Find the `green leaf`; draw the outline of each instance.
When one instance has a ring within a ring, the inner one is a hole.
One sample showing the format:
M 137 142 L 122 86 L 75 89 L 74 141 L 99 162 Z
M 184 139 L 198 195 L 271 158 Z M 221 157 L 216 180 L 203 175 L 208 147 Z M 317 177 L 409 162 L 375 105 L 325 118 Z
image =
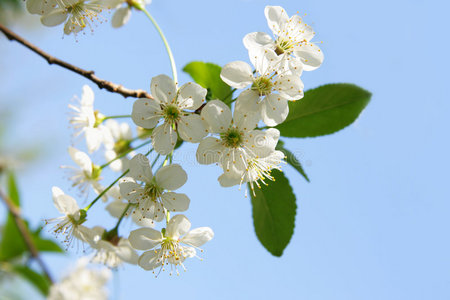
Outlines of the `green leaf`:
M 289 101 L 289 114 L 286 120 L 275 128 L 280 130 L 281 135 L 287 137 L 313 137 L 331 134 L 340 130 L 354 122 L 369 102 L 371 97 L 371 93 L 353 84 L 329 84 L 307 91 L 304 98 L 297 101 Z
M 15 176 L 13 172 L 9 172 L 7 181 L 8 187 L 8 194 L 13 203 L 17 206 L 20 206 L 20 199 L 18 189 L 16 182 Z
M 310 181 L 302 166 L 300 162 L 297 158 L 292 152 L 285 148 L 284 147 L 284 142 L 280 140 L 279 140 L 277 145 L 275 149 L 281 151 L 285 154 L 287 163 L 293 167 L 296 170 L 304 177 L 306 181 L 310 182 Z
M 41 252 L 51 252 L 64 253 L 64 251 L 59 245 L 59 244 L 49 239 L 45 239 L 37 235 L 33 235 L 33 239 L 37 249 Z
M 262 185 L 260 189 L 255 189 L 255 195 L 251 192 L 251 198 L 253 209 L 253 218 L 256 235 L 264 247 L 274 256 L 281 256 L 284 250 L 292 237 L 295 225 L 296 205 L 296 199 L 288 180 L 281 171 L 275 170 L 271 172 L 276 181 L 269 181 L 267 185 Z
M 8 214 L 7 220 L 3 228 L 2 236 L 2 240 L 0 246 L 0 260 L 7 261 L 17 257 L 23 254 L 27 249 L 20 232 L 16 224 L 12 215 Z
M 230 104 L 232 99 L 232 91 L 231 87 L 226 84 L 220 77 L 221 67 L 215 64 L 211 63 L 207 63 L 198 61 L 194 61 L 186 65 L 183 69 L 183 71 L 189 74 L 193 79 L 197 83 L 208 90 L 207 100 L 219 99 L 228 104 Z
M 45 276 L 35 271 L 28 267 L 20 265 L 13 265 L 13 271 L 17 274 L 21 276 L 30 283 L 38 289 L 43 295 L 47 296 L 48 294 L 51 283 L 49 281 Z

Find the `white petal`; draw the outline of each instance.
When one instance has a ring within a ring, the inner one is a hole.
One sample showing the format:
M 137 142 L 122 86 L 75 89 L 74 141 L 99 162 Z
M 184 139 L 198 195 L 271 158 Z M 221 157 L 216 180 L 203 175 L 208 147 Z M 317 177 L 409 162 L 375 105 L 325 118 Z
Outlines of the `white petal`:
M 211 228 L 207 227 L 200 227 L 192 230 L 185 235 L 181 240 L 184 243 L 195 247 L 199 247 L 209 241 L 214 237 L 214 233 Z
M 247 159 L 248 155 L 246 151 L 248 151 L 241 148 L 231 148 L 233 149 L 228 148 L 228 151 L 223 153 L 225 154 L 221 157 L 220 163 L 225 173 L 231 172 L 234 173 L 238 173 L 238 174 L 242 173 L 246 170 L 247 166 Z
M 170 165 L 164 166 L 159 169 L 155 175 L 156 184 L 161 187 L 167 190 L 175 190 L 179 188 L 185 184 L 187 180 L 187 173 L 183 170 L 181 166 L 177 164 L 172 164 Z
M 189 115 L 181 117 L 179 122 L 177 122 L 178 133 L 183 140 L 193 143 L 197 143 L 201 141 L 201 139 L 205 137 L 207 133 L 200 115 L 196 114 L 189 114 Z
M 201 86 L 197 84 L 192 82 L 188 82 L 181 87 L 179 91 L 179 95 L 177 100 L 179 108 L 186 109 L 195 110 L 200 107 L 205 100 L 206 94 L 207 94 L 207 90 Z
M 138 184 L 135 182 L 133 178 L 129 177 L 125 177 L 119 181 L 120 192 L 122 196 L 123 197 L 128 200 L 132 203 L 137 203 L 142 197 L 143 192 L 144 194 L 144 189 Z
M 127 206 L 128 204 L 120 200 L 117 200 L 113 201 L 109 204 L 105 208 L 113 217 L 118 218 L 120 217 Z
M 190 199 L 184 194 L 176 193 L 172 192 L 169 192 L 162 194 L 161 198 L 164 206 L 168 211 L 179 212 L 186 211 L 189 207 Z
M 68 195 L 65 195 L 62 190 L 57 187 L 53 187 L 52 189 L 53 199 L 54 204 L 58 211 L 62 214 L 63 214 L 67 215 L 76 213 L 79 209 L 76 200 Z
M 148 270 L 152 270 L 160 266 L 161 266 L 163 260 L 161 251 L 160 249 L 156 251 L 153 250 L 144 252 L 139 258 L 138 261 L 138 265 L 142 267 L 143 269 Z
M 33 14 L 44 15 L 48 14 L 52 10 L 53 10 L 56 5 L 56 1 L 52 0 L 27 0 L 26 3 L 26 7 L 29 13 Z
M 209 102 L 203 108 L 201 114 L 202 119 L 204 123 L 206 130 L 212 133 L 220 133 L 226 131 L 229 127 L 231 122 L 232 116 L 230 108 L 223 102 L 219 100 L 213 100 Z
M 68 15 L 66 11 L 63 9 L 59 8 L 52 11 L 48 14 L 41 17 L 41 22 L 43 25 L 51 27 L 56 26 L 61 24 L 66 20 Z
M 248 112 L 250 113 L 254 113 L 260 115 L 260 112 L 262 107 L 260 102 L 259 101 L 260 97 L 258 92 L 250 89 L 243 91 L 238 97 L 236 101 L 235 112 L 238 111 L 242 113 Z
M 281 59 L 272 49 L 266 48 L 254 48 L 249 50 L 249 58 L 254 66 L 257 72 L 262 75 L 268 77 L 272 72 L 278 71 L 279 63 Z
M 320 48 L 316 45 L 312 43 L 306 43 L 296 48 L 295 52 L 294 50 L 294 55 L 300 58 L 302 61 L 304 65 L 304 69 L 305 71 L 309 71 L 317 69 L 322 63 L 324 59 L 323 53 Z
M 129 165 L 129 170 L 128 176 L 132 177 L 136 180 L 141 181 L 143 181 L 147 183 L 150 183 L 153 177 L 152 171 L 149 162 L 148 158 L 145 155 L 141 154 L 137 154 L 130 160 Z
M 245 111 L 237 110 L 235 108 L 233 119 L 233 124 L 238 128 L 243 131 L 249 131 L 254 129 L 257 125 L 260 119 L 260 110 L 253 111 L 249 111 L 243 110 Z M 239 107 L 237 108 L 241 108 L 243 107 Z
M 244 46 L 248 49 L 258 48 L 261 47 L 265 47 L 274 43 L 273 39 L 267 33 L 261 32 L 254 32 L 246 35 L 243 40 Z
M 280 95 L 272 94 L 267 96 L 263 102 L 263 105 L 261 113 L 263 122 L 269 126 L 275 126 L 283 122 L 286 118 L 289 112 L 288 101 Z
M 161 243 L 163 237 L 160 231 L 155 230 L 151 228 L 140 228 L 132 231 L 131 232 L 128 239 L 133 248 L 140 250 L 147 250 L 151 249 L 155 247 Z
M 160 120 L 162 112 L 160 105 L 160 103 L 154 100 L 146 99 L 139 99 L 134 102 L 132 112 L 132 119 L 135 124 L 144 128 L 149 129 L 154 128 Z
M 123 122 L 121 123 L 120 124 L 120 137 L 121 139 L 130 140 L 133 138 L 132 131 L 130 125 L 127 123 Z
M 116 10 L 112 17 L 111 22 L 113 28 L 118 28 L 126 24 L 129 20 L 131 16 L 131 10 L 128 5 L 125 7 L 121 7 Z
M 132 247 L 130 243 L 127 239 L 121 238 L 118 245 L 114 249 L 117 256 L 122 260 L 128 263 L 133 264 L 137 264 L 138 258 L 139 258 L 137 254 L 131 247 Z
M 164 124 L 157 127 L 153 130 L 152 137 L 152 145 L 156 152 L 163 155 L 167 155 L 171 153 L 174 148 L 177 141 L 177 134 L 169 123 L 165 122 Z
M 220 76 L 223 81 L 229 85 L 235 88 L 240 89 L 244 88 L 249 85 L 253 82 L 253 73 L 252 69 L 250 65 L 244 62 L 240 61 L 236 61 L 226 64 L 222 69 Z
M 73 147 L 68 147 L 68 151 L 72 159 L 86 174 L 86 175 L 91 176 L 92 174 L 92 162 L 89 156 L 85 153 Z
M 94 93 L 92 89 L 88 85 L 84 85 L 82 88 L 82 94 L 81 101 L 81 105 L 85 108 L 93 109 L 94 97 Z
M 223 147 L 220 140 L 216 138 L 212 137 L 207 137 L 201 141 L 198 147 L 196 154 L 197 161 L 201 164 L 212 164 L 218 162 L 222 154 L 223 148 Z
M 237 185 L 241 183 L 241 178 L 242 174 L 234 172 L 224 172 L 218 179 L 219 182 L 222 187 L 229 187 Z
M 151 90 L 153 97 L 154 97 L 161 102 L 166 103 L 171 103 L 174 98 L 175 96 L 176 98 L 177 90 L 174 81 L 169 77 L 166 75 L 159 75 L 153 78 L 152 77 L 151 86 Z
M 97 128 L 85 128 L 85 131 L 86 145 L 88 149 L 89 153 L 91 153 L 99 149 L 103 140 L 103 136 L 101 131 Z
M 178 239 L 181 236 L 188 232 L 191 226 L 191 224 L 189 220 L 183 215 L 177 215 L 173 217 L 172 217 L 169 222 L 167 226 L 167 230 L 166 235 L 174 239 Z
M 268 130 L 264 131 L 259 130 L 255 130 L 251 132 L 248 144 L 246 146 L 251 149 L 252 153 L 259 158 L 268 156 L 274 151 L 279 139 L 280 133 L 278 129 L 274 128 L 269 128 Z
M 279 35 L 280 31 L 283 26 L 289 19 L 285 11 L 282 7 L 278 6 L 266 6 L 265 10 L 265 14 L 267 21 L 269 27 L 275 35 Z
M 299 77 L 294 75 L 289 75 L 287 76 L 283 76 L 278 78 L 278 79 L 274 84 L 274 89 L 275 89 L 279 92 L 282 97 L 287 99 L 288 100 L 297 100 L 302 98 L 303 96 L 303 91 L 304 87 L 303 83 Z

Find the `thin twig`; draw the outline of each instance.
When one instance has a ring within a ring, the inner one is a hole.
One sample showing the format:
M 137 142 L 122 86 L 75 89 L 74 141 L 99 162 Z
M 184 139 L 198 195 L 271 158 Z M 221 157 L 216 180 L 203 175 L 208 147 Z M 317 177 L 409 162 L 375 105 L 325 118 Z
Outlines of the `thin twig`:
M 143 90 L 133 90 L 125 88 L 121 85 L 117 84 L 98 78 L 94 73 L 94 71 L 89 71 L 85 70 L 59 59 L 52 56 L 26 40 L 16 34 L 4 26 L 5 25 L 0 24 L 0 31 L 4 33 L 7 38 L 11 41 L 16 41 L 37 54 L 46 60 L 50 64 L 55 64 L 74 72 L 92 81 L 97 84 L 100 89 L 105 89 L 111 92 L 120 94 L 124 97 L 145 98 L 154 99 L 150 94 Z
M 47 267 L 41 258 L 39 252 L 25 223 L 21 216 L 20 210 L 6 194 L 0 189 L 0 198 L 2 198 L 4 202 L 12 216 L 31 255 L 37 262 L 40 266 L 44 274 L 49 281 L 53 284 L 53 280 Z

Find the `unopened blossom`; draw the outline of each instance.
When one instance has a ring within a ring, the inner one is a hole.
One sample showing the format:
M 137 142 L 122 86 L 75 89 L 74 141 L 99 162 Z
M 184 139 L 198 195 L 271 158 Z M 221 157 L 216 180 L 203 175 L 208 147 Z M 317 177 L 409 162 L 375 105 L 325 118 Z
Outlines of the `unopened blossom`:
M 246 169 L 240 172 L 235 170 L 230 172 L 225 172 L 218 179 L 220 183 L 223 187 L 228 187 L 236 185 L 241 185 L 244 183 L 249 183 L 251 190 L 254 190 L 255 183 L 258 188 L 263 184 L 267 185 L 266 180 L 274 180 L 273 176 L 271 176 L 271 171 L 274 169 L 281 170 L 281 164 L 285 156 L 283 152 L 275 150 L 280 134 L 278 130 L 274 128 L 270 128 L 265 133 L 265 138 L 258 141 L 265 144 L 262 146 L 258 144 L 251 153 L 251 154 L 247 156 Z
M 74 237 L 85 242 L 90 231 L 86 227 L 82 225 L 86 220 L 86 211 L 80 209 L 75 199 L 70 196 L 65 194 L 59 187 L 53 187 L 52 190 L 53 201 L 55 206 L 62 215 L 63 216 L 46 220 L 46 224 L 54 223 L 53 231 L 56 236 L 63 235 L 65 236 L 64 242 L 70 245 Z
M 143 217 L 141 210 L 135 208 L 138 206 L 135 204 L 131 204 L 121 195 L 119 186 L 113 186 L 109 191 L 108 189 L 107 195 L 113 199 L 106 207 L 106 209 L 110 214 L 112 216 L 116 218 L 120 218 L 124 214 L 124 218 L 131 217 L 134 223 L 140 226 L 147 227 L 154 227 L 154 222 L 150 219 Z M 124 213 L 124 212 L 125 210 L 128 210 Z
M 116 158 L 130 150 L 130 144 L 133 137 L 131 128 L 129 124 L 124 122 L 120 123 L 113 119 L 109 119 L 104 122 L 105 132 L 104 137 L 105 157 L 107 161 L 115 160 L 108 165 L 113 171 L 122 172 L 128 168 L 129 159 L 125 156 L 118 159 Z M 130 156 L 134 154 L 130 152 Z
M 91 232 L 88 243 L 95 251 L 94 257 L 92 258 L 92 262 L 104 264 L 111 268 L 115 268 L 125 262 L 131 264 L 137 264 L 138 256 L 135 250 L 131 246 L 127 238 L 120 237 L 115 234 L 108 236 L 103 227 L 97 226 L 91 229 Z
M 101 168 L 93 164 L 89 156 L 85 153 L 73 147 L 69 147 L 68 151 L 72 159 L 78 167 L 68 166 L 62 166 L 62 168 L 68 169 L 70 173 L 69 181 L 72 181 L 72 186 L 75 187 L 76 185 L 83 194 L 87 194 L 88 190 L 91 186 L 98 195 L 103 191 L 103 188 L 99 182 L 100 178 Z
M 94 94 L 92 90 L 88 85 L 84 85 L 82 95 L 78 105 L 69 104 L 69 108 L 73 109 L 72 116 L 69 121 L 75 130 L 75 136 L 84 135 L 86 140 L 86 144 L 89 152 L 91 153 L 99 149 L 104 138 L 104 127 L 99 123 L 103 116 L 94 110 Z
M 105 286 L 111 276 L 111 272 L 108 268 L 94 269 L 86 268 L 89 260 L 86 256 L 78 260 L 76 269 L 63 278 L 61 281 L 56 283 L 51 286 L 47 300 L 104 300 L 108 299 L 108 293 Z
M 295 75 L 283 75 L 279 73 L 279 61 L 276 54 L 273 50 L 261 48 L 255 50 L 249 51 L 250 58 L 255 68 L 256 72 L 254 72 L 251 66 L 245 62 L 239 61 L 232 62 L 224 66 L 221 72 L 221 79 L 233 88 L 241 89 L 250 86 L 237 97 L 236 108 L 243 111 L 256 112 L 260 113 L 262 119 L 265 124 L 269 126 L 274 126 L 279 124 L 285 120 L 289 112 L 288 103 L 289 100 L 297 100 L 303 97 L 303 84 L 299 77 Z
M 154 176 L 148 160 L 143 154 L 137 154 L 130 162 L 130 170 L 127 177 L 123 178 L 119 182 L 120 191 L 123 197 L 127 199 L 130 203 L 135 203 L 145 218 L 149 218 L 158 222 L 164 218 L 166 209 L 168 211 L 180 212 L 187 210 L 189 206 L 190 200 L 185 194 L 172 192 L 184 185 L 187 180 L 187 173 L 177 164 L 173 164 L 161 167 Z
M 144 7 L 147 5 L 151 4 L 151 0 L 113 0 L 114 5 L 112 6 L 116 9 L 112 17 L 111 22 L 112 27 L 117 28 L 118 28 L 126 24 L 129 20 L 131 16 L 131 12 L 133 7 Z
M 65 23 L 64 28 L 64 32 L 67 36 L 72 33 L 76 34 L 88 27 L 93 30 L 92 26 L 96 21 L 101 23 L 100 13 L 104 10 L 111 8 L 109 1 L 99 0 L 57 0 L 58 6 L 53 9 L 49 12 L 41 17 L 41 23 L 46 26 L 53 27 Z
M 193 112 L 201 106 L 205 99 L 207 90 L 195 83 L 190 82 L 185 84 L 178 90 L 175 83 L 170 77 L 164 75 L 160 75 L 153 78 L 151 82 L 151 91 L 154 99 L 139 99 L 133 104 L 132 118 L 135 124 L 147 129 L 155 128 L 152 134 L 152 144 L 156 152 L 167 156 L 174 148 L 176 144 L 178 136 L 185 141 L 196 143 L 200 141 L 206 134 L 203 124 L 199 115 Z M 157 126 L 161 119 L 164 121 L 161 125 Z
M 148 250 L 141 255 L 138 261 L 139 266 L 146 270 L 152 270 L 159 267 L 163 270 L 167 265 L 171 264 L 171 273 L 174 268 L 178 275 L 177 267 L 180 266 L 185 270 L 184 262 L 186 258 L 195 257 L 197 249 L 215 236 L 212 229 L 208 227 L 202 227 L 194 229 L 190 231 L 191 223 L 184 215 L 175 215 L 168 223 L 167 228 L 163 229 L 162 232 L 149 228 L 142 228 L 135 230 L 130 233 L 129 240 L 133 248 L 140 250 Z
M 248 166 L 248 160 L 255 156 L 258 151 L 265 151 L 265 149 L 271 149 L 272 145 L 266 142 L 267 139 L 266 132 L 258 130 L 254 130 L 257 124 L 258 119 L 253 112 L 242 112 L 235 109 L 233 118 L 230 108 L 220 100 L 214 100 L 209 102 L 202 110 L 201 115 L 205 122 L 205 126 L 209 132 L 218 137 L 213 136 L 207 137 L 200 142 L 196 153 L 197 161 L 201 164 L 210 164 L 217 163 L 223 168 L 224 172 L 240 173 L 246 170 Z
M 279 6 L 266 6 L 265 10 L 265 14 L 269 28 L 273 31 L 274 39 L 268 34 L 261 32 L 254 32 L 249 34 L 244 37 L 244 45 L 249 50 L 262 47 L 271 49 L 275 51 L 282 61 L 281 67 L 285 72 L 289 72 L 293 74 L 300 75 L 302 70 L 308 71 L 317 69 L 322 64 L 324 57 L 322 52 L 318 46 L 311 41 L 315 34 L 312 28 L 303 22 L 301 16 L 295 15 L 289 18 L 287 14 L 283 8 Z

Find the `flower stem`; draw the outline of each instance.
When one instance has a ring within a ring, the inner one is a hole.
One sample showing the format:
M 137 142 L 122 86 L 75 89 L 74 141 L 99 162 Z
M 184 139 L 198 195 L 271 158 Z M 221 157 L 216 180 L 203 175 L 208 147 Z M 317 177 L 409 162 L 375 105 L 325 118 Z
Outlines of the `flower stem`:
M 102 122 L 108 119 L 126 118 L 131 118 L 131 115 L 116 115 L 112 116 L 107 116 L 102 119 Z
M 120 224 L 122 220 L 125 216 L 130 207 L 131 207 L 132 203 L 128 203 L 125 209 L 118 220 L 115 227 L 112 229 L 117 231 Z
M 173 77 L 174 80 L 176 84 L 178 83 L 176 67 L 175 61 L 170 47 L 168 42 L 166 38 L 161 29 L 154 18 L 151 15 L 145 8 L 144 6 L 140 5 L 136 6 L 135 7 L 143 12 L 150 20 L 158 32 L 164 44 L 170 60 Z
M 152 169 L 160 157 L 160 154 L 158 154 L 155 159 L 152 163 L 151 167 Z
M 110 189 L 123 177 L 129 172 L 129 169 L 128 169 L 123 173 L 112 183 L 96 197 L 88 206 L 84 208 L 85 211 L 89 210 L 106 192 Z

